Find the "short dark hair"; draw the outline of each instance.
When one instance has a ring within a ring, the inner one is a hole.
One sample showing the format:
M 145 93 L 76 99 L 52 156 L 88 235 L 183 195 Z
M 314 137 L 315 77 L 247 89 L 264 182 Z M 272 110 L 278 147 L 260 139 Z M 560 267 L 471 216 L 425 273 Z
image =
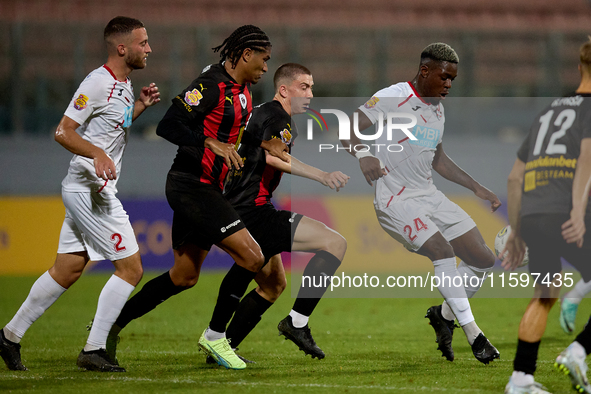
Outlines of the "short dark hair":
M 272 46 L 268 37 L 260 28 L 253 25 L 245 25 L 238 28 L 227 38 L 223 42 L 220 46 L 211 49 L 215 52 L 220 51 L 220 63 L 222 63 L 226 60 L 229 60 L 233 69 L 242 55 L 242 54 L 245 49 L 249 48 L 255 51 L 262 52 Z
M 588 41 L 581 45 L 579 52 L 580 52 L 580 61 L 581 65 L 585 66 L 588 70 L 591 69 L 591 36 L 588 36 Z
M 280 66 L 277 70 L 274 75 L 274 87 L 276 92 L 282 83 L 289 83 L 296 79 L 296 77 L 302 74 L 311 75 L 310 70 L 304 66 L 296 63 L 287 63 Z
M 427 60 L 431 60 L 440 62 L 444 62 L 443 61 L 457 64 L 459 62 L 459 58 L 457 54 L 453 48 L 445 43 L 440 42 L 436 43 L 433 43 L 424 48 L 421 54 L 421 65 Z
M 111 36 L 117 34 L 127 34 L 132 32 L 133 30 L 144 27 L 144 24 L 140 21 L 136 19 L 122 16 L 118 16 L 110 20 L 104 30 L 104 39 L 107 40 Z

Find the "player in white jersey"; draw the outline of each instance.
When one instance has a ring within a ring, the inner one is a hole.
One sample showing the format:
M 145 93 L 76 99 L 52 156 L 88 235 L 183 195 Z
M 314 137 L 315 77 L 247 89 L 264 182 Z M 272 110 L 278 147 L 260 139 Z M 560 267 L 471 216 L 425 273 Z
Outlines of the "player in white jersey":
M 90 370 L 117 372 L 126 371 L 114 360 L 110 360 L 105 351 L 107 335 L 127 299 L 141 278 L 143 273 L 139 249 L 128 217 L 116 195 L 116 183 L 121 171 L 121 162 L 131 124 L 146 108 L 159 102 L 159 92 L 155 84 L 142 88 L 139 99 L 135 101 L 129 73 L 145 67 L 150 48 L 146 29 L 141 21 L 126 17 L 116 17 L 107 24 L 104 34 L 108 55 L 107 63 L 90 73 L 80 85 L 57 128 L 55 140 L 74 154 L 68 173 L 62 183 L 62 193 L 66 214 L 60 235 L 58 251 L 54 265 L 34 283 L 27 298 L 11 321 L 0 332 L 0 354 L 10 370 L 27 370 L 22 363 L 20 353 L 20 341 L 29 327 L 78 279 L 89 260 L 111 259 L 116 269 L 99 296 L 97 310 L 87 343 L 77 359 L 78 367 Z
M 435 330 L 438 344 L 443 356 L 453 362 L 454 353 L 451 345 L 456 318 L 463 329 L 477 359 L 486 364 L 499 357 L 499 353 L 490 343 L 475 323 L 468 299 L 476 293 L 495 261 L 495 256 L 485 243 L 473 220 L 458 206 L 441 193 L 433 184 L 432 175 L 433 169 L 445 178 L 471 190 L 479 197 L 490 202 L 492 212 L 502 205 L 496 195 L 481 185 L 452 161 L 443 151 L 444 111 L 441 101 L 446 97 L 457 74 L 458 55 L 448 44 L 434 43 L 426 47 L 421 54 L 419 71 L 412 81 L 395 84 L 378 92 L 357 111 L 359 130 L 364 130 L 373 124 L 409 124 L 407 130 L 394 129 L 389 140 L 387 131 L 382 133 L 382 140 L 377 140 L 375 156 L 363 149 L 360 139 L 352 133 L 351 140 L 342 141 L 351 154 L 359 158 L 361 170 L 370 186 L 377 180 L 374 205 L 379 223 L 387 233 L 411 251 L 427 257 L 433 262 L 435 275 L 441 279 L 439 289 L 446 301 L 441 305 L 429 308 L 426 316 Z M 462 280 L 463 286 L 453 287 L 453 278 L 459 277 L 468 279 Z M 462 260 L 456 268 L 456 254 Z M 475 277 L 480 280 L 469 280 Z

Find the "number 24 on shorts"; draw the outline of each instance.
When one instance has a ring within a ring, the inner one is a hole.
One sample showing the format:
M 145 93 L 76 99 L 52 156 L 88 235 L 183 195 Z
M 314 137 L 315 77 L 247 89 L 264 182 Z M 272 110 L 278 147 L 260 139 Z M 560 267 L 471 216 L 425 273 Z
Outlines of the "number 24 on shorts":
M 423 223 L 421 219 L 416 217 L 413 221 L 416 232 L 427 229 L 427 225 Z M 412 242 L 417 238 L 417 235 L 413 235 L 413 230 L 411 226 L 412 225 L 406 225 L 403 230 L 405 234 L 407 234 L 408 237 L 411 243 Z

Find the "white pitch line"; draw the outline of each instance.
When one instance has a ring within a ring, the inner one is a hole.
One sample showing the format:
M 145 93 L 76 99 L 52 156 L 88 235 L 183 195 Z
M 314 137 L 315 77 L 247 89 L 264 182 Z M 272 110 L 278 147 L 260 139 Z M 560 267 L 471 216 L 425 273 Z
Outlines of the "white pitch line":
M 130 382 L 176 383 L 177 384 L 195 384 L 203 386 L 212 385 L 219 385 L 256 386 L 279 387 L 310 388 L 352 389 L 382 390 L 393 391 L 410 391 L 421 392 L 425 391 L 430 392 L 434 391 L 473 392 L 479 392 L 483 390 L 471 388 L 469 389 L 464 389 L 440 387 L 429 387 L 425 386 L 417 387 L 403 387 L 372 385 L 346 385 L 312 384 L 280 383 L 238 381 L 232 382 L 203 381 L 188 379 L 178 379 L 174 378 L 156 379 L 136 377 L 109 376 L 101 377 L 94 376 L 66 377 L 50 377 L 19 374 L 5 375 L 5 377 L 24 380 L 82 380 L 95 381 L 100 380 Z

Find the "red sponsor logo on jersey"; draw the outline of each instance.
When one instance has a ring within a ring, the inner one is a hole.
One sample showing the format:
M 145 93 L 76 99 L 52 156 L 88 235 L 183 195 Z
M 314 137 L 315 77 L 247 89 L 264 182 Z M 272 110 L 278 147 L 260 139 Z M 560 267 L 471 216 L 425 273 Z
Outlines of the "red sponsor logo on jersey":
M 374 96 L 364 104 L 364 106 L 365 108 L 370 109 L 374 107 L 379 101 L 379 98 L 378 98 Z
M 281 138 L 284 143 L 289 145 L 289 142 L 290 144 L 292 137 L 292 133 L 291 135 L 290 131 L 286 128 L 280 132 L 280 134 Z
M 82 94 L 80 94 L 74 101 L 74 108 L 77 110 L 82 110 L 86 108 L 87 107 L 87 103 L 89 99 L 86 95 Z
M 203 97 L 203 95 L 196 89 L 191 90 L 193 91 L 187 91 L 185 95 L 184 101 L 191 106 L 197 106 L 200 102 L 200 101 Z

